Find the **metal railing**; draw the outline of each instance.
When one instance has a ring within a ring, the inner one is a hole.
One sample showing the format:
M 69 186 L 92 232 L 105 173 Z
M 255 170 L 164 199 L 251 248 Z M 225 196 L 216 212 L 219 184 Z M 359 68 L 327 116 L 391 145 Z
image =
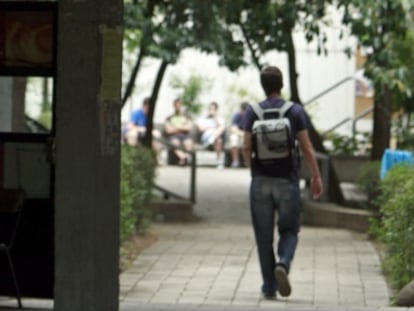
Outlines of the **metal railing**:
M 325 137 L 330 133 L 341 126 L 351 121 L 352 121 L 352 137 L 354 137 L 356 133 L 356 124 L 359 120 L 363 118 L 367 115 L 373 112 L 374 108 L 375 107 L 370 107 L 359 114 L 355 117 L 353 118 L 349 117 L 345 118 L 341 121 L 320 135 L 323 137 Z
M 161 138 L 157 138 L 153 137 L 153 139 L 161 143 L 167 150 L 167 152 L 170 150 L 180 150 L 190 155 L 191 156 L 190 171 L 190 183 L 189 196 L 187 197 L 169 190 L 163 187 L 156 184 L 155 183 L 154 188 L 163 193 L 164 199 L 168 199 L 172 197 L 183 200 L 190 200 L 193 204 L 196 203 L 196 174 L 197 160 L 196 151 L 189 151 L 180 146 L 172 145 L 168 140 Z
M 356 123 L 367 115 L 372 112 L 374 108 L 372 107 L 365 110 L 353 118 L 351 117 L 347 117 L 342 120 L 321 134 L 322 137 L 324 137 L 341 126 L 351 121 L 352 121 L 352 137 L 355 137 L 356 131 Z M 329 87 L 320 93 L 314 96 L 305 102 L 304 101 L 303 106 L 307 106 L 328 93 L 334 90 L 343 84 L 349 81 L 357 79 L 353 76 L 348 76 Z
M 348 81 L 353 80 L 356 78 L 353 76 L 349 76 L 345 78 L 334 84 L 320 93 L 308 100 L 303 103 L 303 106 L 306 106 L 310 104 L 321 97 L 332 91 L 341 85 Z
M 321 134 L 322 138 L 326 138 L 327 135 L 343 125 L 347 123 L 353 119 L 350 117 L 346 117 L 346 118 L 336 124 L 327 130 L 325 131 Z
M 356 124 L 359 120 L 363 118 L 369 114 L 373 112 L 374 108 L 375 107 L 371 107 L 358 114 L 354 119 L 353 117 L 352 126 L 352 131 L 353 137 L 355 136 L 356 132 Z

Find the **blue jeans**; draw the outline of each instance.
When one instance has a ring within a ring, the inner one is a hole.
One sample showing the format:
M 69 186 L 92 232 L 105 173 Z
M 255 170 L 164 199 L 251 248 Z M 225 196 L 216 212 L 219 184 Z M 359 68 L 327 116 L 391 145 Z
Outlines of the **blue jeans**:
M 276 292 L 277 288 L 277 284 L 274 275 L 274 270 L 277 264 L 282 264 L 289 271 L 291 262 L 294 256 L 298 240 L 298 234 L 300 227 L 300 214 L 301 210 L 299 185 L 286 179 L 260 176 L 253 177 L 250 188 L 250 207 L 253 226 L 257 247 L 263 283 L 261 292 L 269 294 Z M 276 260 L 273 246 L 274 238 L 275 216 L 276 211 L 278 214 L 278 227 L 279 239 L 277 248 L 278 262 Z

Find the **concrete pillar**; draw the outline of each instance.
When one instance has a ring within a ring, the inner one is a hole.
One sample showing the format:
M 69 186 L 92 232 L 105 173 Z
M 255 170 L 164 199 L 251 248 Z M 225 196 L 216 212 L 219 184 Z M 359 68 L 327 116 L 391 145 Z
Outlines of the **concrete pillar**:
M 120 41 L 112 40 L 112 45 L 107 42 L 118 37 L 112 32 L 110 37 L 103 29 L 110 30 L 120 26 L 122 21 L 122 0 L 59 0 L 58 66 L 57 80 L 56 123 L 55 220 L 55 311 L 93 310 L 110 311 L 118 310 L 119 236 L 119 218 L 120 152 L 119 143 L 120 101 L 121 61 L 114 52 L 120 53 L 123 49 Z

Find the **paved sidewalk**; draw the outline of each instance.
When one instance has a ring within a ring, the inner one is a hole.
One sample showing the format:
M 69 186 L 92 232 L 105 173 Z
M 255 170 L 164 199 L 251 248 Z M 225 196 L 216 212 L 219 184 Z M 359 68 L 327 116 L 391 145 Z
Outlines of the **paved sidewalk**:
M 200 222 L 181 224 L 156 224 L 153 229 L 159 233 L 159 241 L 145 250 L 135 260 L 131 268 L 120 276 L 120 311 L 184 311 L 289 310 L 293 311 L 320 310 L 361 311 L 414 310 L 414 308 L 389 308 L 389 293 L 380 269 L 379 257 L 373 246 L 364 235 L 344 230 L 303 227 L 300 235 L 298 249 L 293 263 L 290 277 L 293 289 L 291 296 L 273 301 L 263 300 L 260 296 L 260 277 L 258 261 L 249 216 L 247 191 L 250 179 L 247 169 L 226 169 L 220 172 L 214 168 L 202 168 L 198 170 L 198 201 L 194 209 L 196 214 L 201 218 Z M 189 169 L 174 167 L 164 167 L 159 170 L 157 179 L 160 184 L 184 195 L 188 195 Z M 53 310 L 53 301 L 24 299 L 24 307 L 33 310 Z M 16 310 L 16 302 L 14 298 L 1 302 L 2 310 Z
M 291 297 L 280 298 L 276 301 L 263 300 L 260 295 L 260 274 L 255 245 L 248 210 L 248 187 L 250 178 L 247 169 L 226 169 L 221 171 L 214 168 L 202 168 L 197 170 L 198 200 L 194 209 L 196 214 L 201 218 L 201 222 L 182 224 L 158 224 L 153 227 L 159 233 L 159 240 L 138 256 L 130 269 L 121 275 L 121 310 L 256 310 L 273 309 L 296 310 L 382 310 L 394 309 L 409 310 L 406 308 L 389 308 L 389 291 L 380 270 L 379 256 L 373 246 L 364 235 L 344 230 L 303 227 L 300 236 L 298 249 L 293 264 L 290 277 L 293 289 Z M 158 172 L 158 184 L 186 195 L 189 179 L 189 169 L 175 167 L 163 167 Z
M 377 308 L 388 306 L 388 290 L 380 272 L 378 256 L 370 243 L 363 237 L 347 231 L 311 228 L 303 228 L 297 254 L 290 277 L 293 288 L 292 296 L 284 300 L 279 298 L 277 302 L 262 300 L 260 296 L 260 275 L 255 246 L 250 227 L 246 225 L 204 224 L 193 224 L 189 225 L 163 225 L 156 228 L 160 235 L 159 241 L 140 255 L 129 270 L 121 276 L 122 301 L 127 302 L 206 305 L 213 304 L 257 307 L 267 305 L 301 307 L 330 305 L 339 306 L 360 306 Z

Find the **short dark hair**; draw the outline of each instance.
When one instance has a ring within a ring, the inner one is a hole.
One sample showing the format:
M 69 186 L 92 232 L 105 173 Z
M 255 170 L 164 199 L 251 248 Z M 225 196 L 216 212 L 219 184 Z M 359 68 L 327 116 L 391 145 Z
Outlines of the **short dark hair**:
M 218 103 L 216 102 L 211 102 L 209 106 L 212 106 L 216 109 L 214 110 L 218 110 Z
M 248 102 L 242 102 L 240 106 L 240 109 L 244 111 L 245 110 L 246 110 L 249 104 Z
M 269 66 L 264 68 L 263 68 L 260 73 L 260 81 L 263 89 L 267 97 L 273 93 L 276 93 L 280 94 L 281 90 L 283 86 L 283 76 L 281 71 L 278 67 L 274 66 Z
M 151 99 L 151 97 L 145 97 L 143 100 L 143 106 L 149 105 L 147 106 L 149 106 Z

